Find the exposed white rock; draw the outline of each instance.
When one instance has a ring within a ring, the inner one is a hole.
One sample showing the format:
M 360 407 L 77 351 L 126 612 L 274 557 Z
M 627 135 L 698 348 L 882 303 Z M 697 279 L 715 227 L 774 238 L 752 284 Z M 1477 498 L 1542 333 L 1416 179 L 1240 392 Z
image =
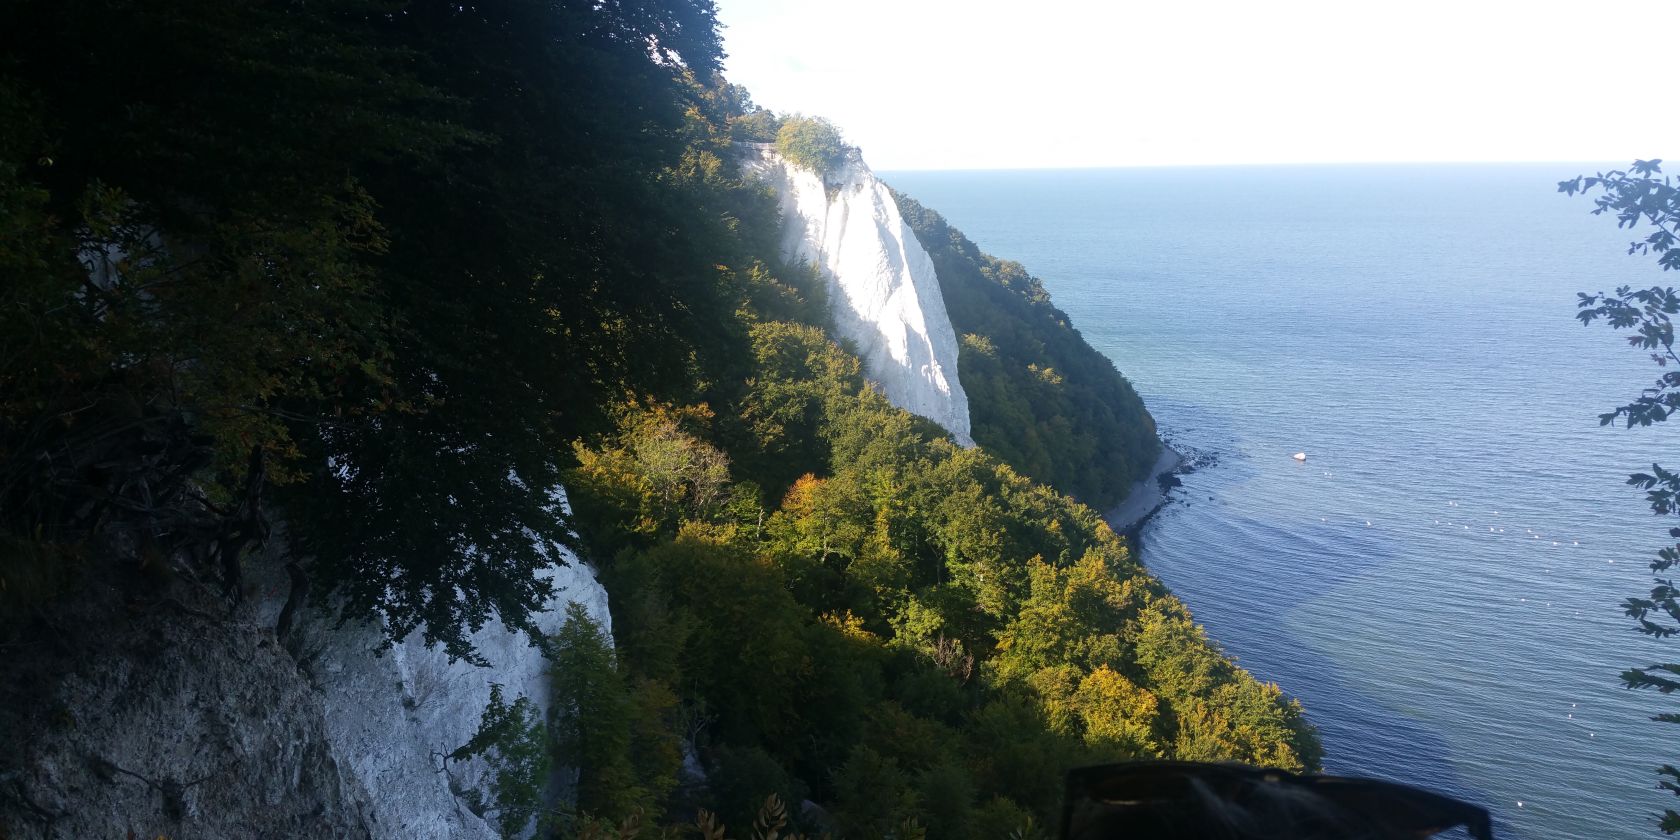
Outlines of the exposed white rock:
M 102 837 L 337 838 L 376 840 L 501 837 L 491 822 L 469 810 L 467 791 L 492 802 L 483 761 L 442 762 L 477 733 L 494 682 L 502 685 L 506 702 L 527 696 L 546 712 L 549 702 L 549 662 L 524 634 L 492 623 L 470 638 L 490 667 L 448 661 L 443 651 L 425 648 L 419 634 L 379 655 L 384 633 L 377 625 L 336 627 L 330 615 L 307 613 L 293 630 L 297 659 L 276 641 L 271 629 L 287 590 L 273 559 L 253 565 L 250 596 L 230 619 L 227 603 L 205 586 L 178 581 L 165 597 L 152 592 L 143 599 L 113 584 L 91 584 L 85 596 L 61 606 L 46 626 L 59 628 L 33 643 L 6 651 L 8 680 L 0 682 L 0 838 Z M 556 592 L 535 623 L 545 635 L 561 629 L 569 603 L 578 602 L 610 633 L 607 595 L 588 566 L 576 560 L 545 572 Z M 573 780 L 562 777 L 559 794 L 564 797 Z M 284 552 L 277 537 L 270 551 Z
M 97 581 L 77 600 L 59 605 L 51 615 L 48 634 L 4 652 L 6 679 L 0 682 L 0 837 L 33 840 L 140 837 L 284 839 L 301 837 L 370 840 L 368 794 L 347 775 L 326 735 L 322 701 L 266 625 L 227 618 L 226 604 L 198 587 L 180 586 L 166 599 Z
M 958 345 L 931 259 L 903 219 L 889 189 L 875 177 L 855 151 L 838 170 L 824 175 L 786 161 L 770 144 L 749 144 L 743 167 L 773 187 L 779 194 L 783 228 L 782 257 L 815 265 L 827 282 L 833 319 L 840 336 L 856 344 L 868 376 L 894 405 L 937 422 L 961 445 L 973 446 L 967 397 L 957 376 Z
M 426 647 L 418 633 L 379 656 L 377 652 L 384 638 L 381 628 L 371 625 L 333 630 L 324 622 L 312 628 L 318 647 L 310 667 L 323 694 L 327 737 L 340 766 L 367 790 L 373 838 L 500 838 L 492 821 L 470 811 L 462 794 L 476 789 L 483 802 L 493 802 L 486 764 L 480 760 L 444 762 L 443 757 L 468 742 L 479 728 L 494 683 L 502 685 L 505 702 L 529 696 L 545 713 L 549 706 L 549 662 L 525 634 L 492 622 L 470 638 L 488 668 L 461 661 L 450 663 L 442 649 Z M 555 596 L 535 622 L 544 634 L 556 633 L 564 622 L 568 603 L 582 602 L 593 619 L 610 632 L 606 593 L 587 566 L 574 558 L 569 566 L 546 570 L 543 576 L 554 584 Z

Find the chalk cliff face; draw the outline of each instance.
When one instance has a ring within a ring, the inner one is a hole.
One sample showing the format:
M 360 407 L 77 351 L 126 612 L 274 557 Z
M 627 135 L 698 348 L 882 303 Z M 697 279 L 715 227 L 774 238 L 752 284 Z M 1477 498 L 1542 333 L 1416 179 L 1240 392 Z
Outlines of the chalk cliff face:
M 743 167 L 773 187 L 780 197 L 783 229 L 782 257 L 815 266 L 827 282 L 832 313 L 838 333 L 856 345 L 868 375 L 894 405 L 939 423 L 962 445 L 973 446 L 968 401 L 957 376 L 958 342 L 947 313 L 932 261 L 903 219 L 889 189 L 877 179 L 855 152 L 835 171 L 821 174 L 786 161 L 770 144 L 748 144 Z
M 549 662 L 525 634 L 492 622 L 470 637 L 487 668 L 460 661 L 451 664 L 441 649 L 426 647 L 418 633 L 379 656 L 376 652 L 385 637 L 377 625 L 333 630 L 331 621 L 323 621 L 306 630 L 305 657 L 315 654 L 309 666 L 323 698 L 326 738 L 342 769 L 368 793 L 369 828 L 372 838 L 501 838 L 493 809 L 478 815 L 466 806 L 470 798 L 494 805 L 488 765 L 480 759 L 444 762 L 442 757 L 468 742 L 478 730 L 494 684 L 501 684 L 505 703 L 523 696 L 531 699 L 543 713 L 549 709 Z M 541 575 L 552 582 L 556 595 L 535 621 L 545 636 L 559 632 L 569 603 L 582 602 L 593 620 L 610 632 L 607 595 L 587 566 L 575 559 L 569 567 L 549 569 Z
M 7 653 L 7 679 L 0 682 L 0 837 L 36 840 L 72 838 L 175 837 L 372 839 L 368 792 L 352 779 L 327 738 L 322 699 L 266 625 L 227 617 L 225 602 L 181 589 L 167 599 L 137 600 L 120 588 L 97 583 L 77 602 L 45 619 L 53 626 L 38 639 Z
M 294 630 L 289 652 L 271 632 L 286 591 L 280 577 L 258 576 L 244 605 L 233 612 L 204 586 L 178 586 L 168 596 L 137 601 L 117 587 L 100 586 L 52 617 L 44 639 L 7 652 L 9 680 L 0 685 L 0 836 L 11 838 L 119 837 L 344 838 L 363 840 L 499 838 L 489 766 L 483 760 L 443 761 L 478 731 L 493 683 L 502 685 L 506 703 L 529 696 L 544 714 L 549 707 L 549 662 L 527 636 L 492 622 L 470 638 L 490 667 L 448 661 L 440 650 L 427 649 L 418 635 L 378 655 L 385 635 L 377 625 L 343 626 L 324 613 L 306 614 Z M 545 570 L 556 594 L 534 621 L 545 635 L 559 630 L 573 601 L 610 631 L 607 596 L 587 565 L 574 559 L 569 566 Z M 560 770 L 555 794 L 569 797 L 574 771 Z

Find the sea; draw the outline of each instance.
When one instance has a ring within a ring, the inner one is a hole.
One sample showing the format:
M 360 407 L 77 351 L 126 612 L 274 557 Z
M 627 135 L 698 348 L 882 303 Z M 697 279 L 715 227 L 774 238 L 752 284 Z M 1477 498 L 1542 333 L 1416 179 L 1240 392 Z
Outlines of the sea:
M 1650 721 L 1652 714 L 1680 711 L 1680 697 L 1623 689 L 1617 675 L 1627 667 L 1680 659 L 1680 644 L 1639 635 L 1620 603 L 1650 591 L 1653 553 L 1673 540 L 1626 476 L 1674 455 L 1680 429 L 1600 427 L 1597 415 L 1631 399 L 1661 373 L 1650 359 L 1605 326 L 1575 321 L 1576 293 L 1675 283 L 1651 258 L 1627 255 L 1630 236 L 1584 198 L 1559 195 L 1556 182 L 1614 164 L 1368 165 L 881 173 L 888 184 L 937 210 L 989 253 L 1024 263 L 1090 344 L 1108 356 L 1139 391 L 1167 440 L 1190 458 L 1191 471 L 1138 536 L 1142 559 L 1190 608 L 1209 634 L 1248 671 L 1300 700 L 1326 745 L 1325 772 L 1401 780 L 1486 806 L 1502 839 L 1656 837 L 1655 815 L 1678 800 L 1657 788 L 1657 766 L 1680 762 L 1680 726 Z

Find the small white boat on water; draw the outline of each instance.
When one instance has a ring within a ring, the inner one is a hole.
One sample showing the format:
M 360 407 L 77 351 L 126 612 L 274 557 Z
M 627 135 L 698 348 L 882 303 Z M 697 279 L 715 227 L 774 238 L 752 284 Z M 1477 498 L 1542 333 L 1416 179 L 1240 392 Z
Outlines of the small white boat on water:
M 1298 452 L 1291 456 L 1294 460 L 1299 462 L 1303 462 L 1308 458 L 1304 452 Z

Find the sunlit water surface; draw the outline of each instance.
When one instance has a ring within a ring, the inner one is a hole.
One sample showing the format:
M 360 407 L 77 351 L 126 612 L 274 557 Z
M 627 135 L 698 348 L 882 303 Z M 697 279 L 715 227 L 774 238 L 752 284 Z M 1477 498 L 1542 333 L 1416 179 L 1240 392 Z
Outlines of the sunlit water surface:
M 1627 238 L 1585 201 L 1555 194 L 1555 182 L 1593 167 L 1569 164 L 884 173 L 887 182 L 940 212 L 989 252 L 1025 263 L 1087 338 L 1132 380 L 1169 439 L 1213 461 L 1193 474 L 1142 534 L 1143 558 L 1241 665 L 1301 699 L 1327 746 L 1326 770 L 1420 783 L 1488 806 L 1503 838 L 1652 837 L 1653 814 L 1674 800 L 1655 790 L 1654 766 L 1680 757 L 1674 727 L 1647 719 L 1680 704 L 1618 687 L 1619 670 L 1680 655 L 1680 642 L 1660 643 L 1635 634 L 1617 604 L 1650 588 L 1649 555 L 1666 540 L 1665 528 L 1623 479 L 1673 448 L 1668 429 L 1600 429 L 1595 417 L 1655 378 L 1655 367 L 1602 326 L 1586 329 L 1572 319 L 1576 292 L 1670 282 L 1649 260 L 1624 255 Z

